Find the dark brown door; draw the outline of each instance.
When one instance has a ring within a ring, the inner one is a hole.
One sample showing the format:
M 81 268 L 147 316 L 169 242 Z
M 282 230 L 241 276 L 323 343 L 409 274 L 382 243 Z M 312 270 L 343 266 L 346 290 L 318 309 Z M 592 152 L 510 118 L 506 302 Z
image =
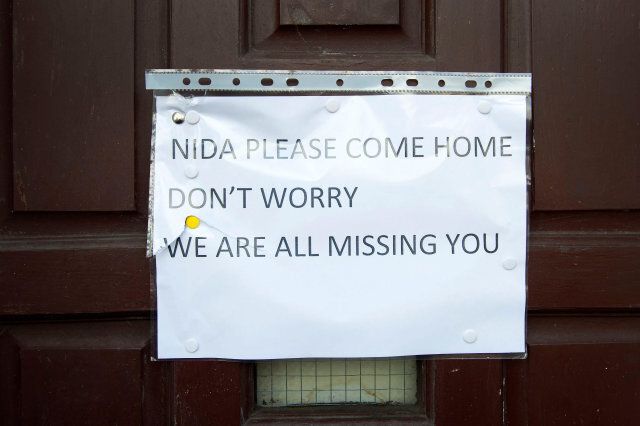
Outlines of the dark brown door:
M 634 0 L 353 0 L 337 1 L 301 0 L 7 0 L 0 4 L 0 424 L 226 424 L 277 422 L 394 423 L 452 425 L 640 424 L 640 32 L 640 3 Z M 263 409 L 255 402 L 255 365 L 231 362 L 151 362 L 153 308 L 145 241 L 152 96 L 144 89 L 144 68 L 213 68 L 482 71 L 486 72 L 533 72 L 535 144 L 529 268 L 528 358 L 524 360 L 442 360 L 418 362 L 418 403 L 410 406 L 342 406 Z

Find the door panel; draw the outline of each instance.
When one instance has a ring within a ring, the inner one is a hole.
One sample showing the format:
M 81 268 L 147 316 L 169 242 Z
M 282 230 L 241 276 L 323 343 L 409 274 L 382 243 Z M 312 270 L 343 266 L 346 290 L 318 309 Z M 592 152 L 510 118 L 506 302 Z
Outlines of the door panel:
M 636 98 L 640 91 L 637 79 L 640 5 L 633 1 L 554 2 L 546 0 L 386 0 L 331 2 L 308 0 L 169 0 L 103 2 L 17 0 L 0 2 L 0 346 L 0 411 L 7 424 L 63 423 L 186 424 L 344 423 L 467 424 L 640 424 L 638 408 L 640 341 L 640 213 L 640 156 Z M 419 403 L 414 407 L 333 407 L 257 410 L 255 403 L 253 364 L 218 361 L 152 362 L 154 309 L 145 244 L 152 96 L 144 88 L 144 68 L 207 68 L 490 71 L 534 72 L 534 195 L 528 263 L 528 360 L 440 360 L 419 362 Z
M 536 132 L 536 209 L 553 210 L 640 209 L 640 156 L 638 110 L 640 87 L 637 72 L 640 67 L 640 34 L 638 30 L 640 7 L 638 2 L 622 0 L 574 1 L 532 0 L 533 40 L 534 109 Z
M 530 310 L 544 311 L 549 310 L 632 309 L 637 309 L 640 305 L 639 279 L 640 275 L 640 215 L 636 212 L 571 212 L 563 213 L 535 212 L 532 218 L 529 242 L 528 289 L 528 306 Z
M 357 4 L 349 2 L 320 7 L 317 2 L 288 2 L 267 0 L 269 1 L 247 1 L 248 17 L 240 32 L 246 31 L 245 50 L 238 58 L 239 61 L 262 59 L 268 61 L 278 58 L 289 60 L 303 57 L 312 61 L 329 56 L 343 57 L 355 55 L 378 61 L 379 54 L 411 54 L 415 60 L 428 61 L 432 58 L 425 56 L 433 47 L 429 37 L 433 30 L 429 25 L 423 25 L 423 22 L 431 22 L 432 10 L 423 7 L 422 1 L 417 0 L 405 1 L 400 9 L 400 2 L 390 2 L 380 1 L 367 2 L 374 7 L 356 8 Z M 305 25 L 296 25 L 293 18 L 304 21 Z
M 2 424 L 163 424 L 171 419 L 169 364 L 151 362 L 151 300 L 148 263 L 144 256 L 148 186 L 152 99 L 144 86 L 144 69 L 167 67 L 167 5 L 164 0 L 103 2 L 14 0 L 0 2 L 0 193 L 0 416 Z
M 279 5 L 279 21 L 281 25 L 296 25 L 300 26 L 315 25 L 398 25 L 400 21 L 400 0 L 380 0 L 376 1 L 360 0 L 348 0 L 327 5 L 323 0 L 280 0 Z
M 434 362 L 436 366 L 435 385 L 435 424 L 440 425 L 476 425 L 480 424 L 495 425 L 502 423 L 503 385 L 503 360 L 443 360 Z
M 121 211 L 134 209 L 134 12 L 132 2 L 126 0 L 76 1 L 70 0 L 54 1 L 20 0 L 13 3 L 13 186 L 13 209 L 21 211 Z
M 0 291 L 0 309 L 5 315 L 44 314 L 56 314 L 133 312 L 149 310 L 151 293 L 148 285 L 149 275 L 143 240 L 137 236 L 127 239 L 123 236 L 110 247 L 90 248 L 102 237 L 98 235 L 83 235 L 89 241 L 71 244 L 68 237 L 59 237 L 57 242 L 49 242 L 5 240 L 10 249 L 4 252 L 0 264 L 0 271 L 4 277 Z
M 0 336 L 0 372 L 3 424 L 90 424 L 113 425 L 160 424 L 168 418 L 167 388 L 164 382 L 168 366 L 162 363 L 152 362 L 148 345 L 150 325 L 148 321 L 115 321 L 86 323 L 72 322 L 61 324 L 22 324 L 7 327 Z
M 637 403 L 640 393 L 640 317 L 595 317 L 588 318 L 571 317 L 563 318 L 531 318 L 528 329 L 529 358 L 525 361 L 506 361 L 505 415 L 508 424 L 519 425 L 611 424 L 634 425 L 640 417 L 640 408 Z
M 339 28 L 332 24 L 319 23 L 307 29 L 280 23 L 280 2 L 275 0 L 257 1 L 244 0 L 237 4 L 221 1 L 189 0 L 173 4 L 171 12 L 173 27 L 182 29 L 171 33 L 171 66 L 177 68 L 239 68 L 298 69 L 405 70 L 409 69 L 460 71 L 501 71 L 501 6 L 498 0 L 443 2 L 407 0 L 400 2 L 400 18 L 398 24 L 380 26 L 373 18 L 364 16 L 354 18 L 354 22 L 367 22 Z M 196 24 L 199 16 L 208 16 L 206 23 Z M 225 31 L 211 31 L 211 28 L 225 28 Z
M 4 119 L 0 121 L 0 252 L 0 315 L 15 315 L 130 312 L 148 311 L 150 307 L 149 270 L 145 254 L 152 98 L 144 86 L 144 69 L 167 67 L 167 6 L 164 0 L 113 3 L 62 1 L 17 1 L 3 2 L 0 18 L 2 37 L 0 91 L 3 96 L 0 105 Z M 25 169 L 30 176 L 18 177 Z
M 237 424 L 249 418 L 253 404 L 253 371 L 251 363 L 218 361 L 208 362 L 197 362 L 182 361 L 173 363 L 173 374 L 175 410 L 174 419 L 179 424 L 205 424 L 213 422 L 221 424 Z M 209 395 L 205 399 L 202 395 Z

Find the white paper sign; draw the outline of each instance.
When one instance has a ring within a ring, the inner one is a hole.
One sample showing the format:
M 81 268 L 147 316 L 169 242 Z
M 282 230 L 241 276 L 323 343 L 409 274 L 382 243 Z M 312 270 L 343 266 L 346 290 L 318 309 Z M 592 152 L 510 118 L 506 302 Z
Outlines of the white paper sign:
M 308 357 L 378 357 L 429 354 L 513 353 L 525 351 L 525 281 L 527 210 L 526 171 L 526 99 L 519 95 L 414 95 L 205 97 L 157 96 L 153 185 L 153 249 L 157 258 L 158 352 L 160 358 L 270 359 Z M 192 214 L 201 220 L 194 230 L 185 226 L 185 219 Z M 179 125 L 171 118 L 176 111 L 186 113 L 186 120 Z

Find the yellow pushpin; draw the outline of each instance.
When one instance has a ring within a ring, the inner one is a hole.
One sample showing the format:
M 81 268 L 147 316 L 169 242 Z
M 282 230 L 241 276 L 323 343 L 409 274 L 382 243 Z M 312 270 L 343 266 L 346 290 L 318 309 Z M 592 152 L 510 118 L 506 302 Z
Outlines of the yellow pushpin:
M 192 229 L 196 229 L 200 224 L 200 220 L 198 217 L 194 216 L 189 216 L 185 219 L 185 223 L 188 228 Z

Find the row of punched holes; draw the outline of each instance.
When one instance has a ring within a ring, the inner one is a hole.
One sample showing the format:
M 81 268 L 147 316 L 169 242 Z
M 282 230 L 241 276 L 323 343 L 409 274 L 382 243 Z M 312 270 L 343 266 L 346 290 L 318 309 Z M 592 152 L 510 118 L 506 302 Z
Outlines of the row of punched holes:
M 198 78 L 198 84 L 201 86 L 209 86 L 212 82 L 210 78 L 206 77 Z M 390 87 L 394 85 L 393 79 L 387 78 L 381 80 L 381 85 L 385 87 Z M 294 87 L 298 85 L 299 83 L 298 79 L 294 78 L 288 78 L 286 81 L 287 86 Z M 260 81 L 262 86 L 273 86 L 273 79 L 269 78 L 264 78 Z M 473 88 L 477 87 L 477 80 L 467 80 L 464 85 L 468 88 Z M 406 79 L 406 85 L 414 87 L 418 85 L 418 79 Z M 188 87 L 191 83 L 191 79 L 186 76 L 183 80 L 183 84 Z M 241 82 L 239 78 L 235 78 L 231 81 L 235 86 L 239 86 Z M 493 83 L 487 79 L 484 83 L 485 88 L 491 88 Z M 336 80 L 336 85 L 340 87 L 343 86 L 344 82 L 341 78 Z M 443 87 L 447 84 L 442 79 L 438 81 L 438 87 Z

